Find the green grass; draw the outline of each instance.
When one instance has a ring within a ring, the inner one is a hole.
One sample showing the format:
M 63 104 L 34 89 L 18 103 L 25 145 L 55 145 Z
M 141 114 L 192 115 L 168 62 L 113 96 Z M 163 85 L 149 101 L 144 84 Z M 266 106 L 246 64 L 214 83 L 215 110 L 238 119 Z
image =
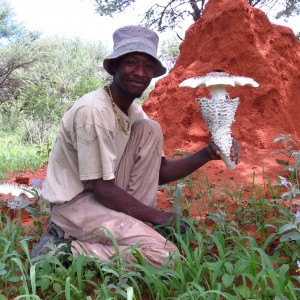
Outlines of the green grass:
M 35 170 L 37 169 L 46 163 L 48 157 L 41 151 L 42 147 L 30 144 L 26 144 L 22 143 L 17 135 L 11 135 L 7 136 L 3 134 L 0 137 L 0 163 L 0 181 L 4 181 L 7 174 L 23 172 L 29 170 Z
M 117 243 L 113 241 L 118 253 L 109 261 L 100 261 L 96 258 L 79 255 L 71 258 L 70 267 L 66 268 L 57 258 L 57 253 L 63 250 L 55 248 L 35 265 L 29 257 L 29 252 L 41 231 L 41 223 L 47 219 L 48 213 L 41 199 L 37 197 L 36 201 L 29 207 L 34 214 L 35 221 L 32 227 L 28 228 L 21 226 L 20 218 L 12 220 L 2 212 L 0 222 L 0 290 L 0 299 L 145 299 L 290 299 L 300 299 L 300 283 L 297 263 L 300 259 L 299 247 L 300 243 L 299 233 L 300 221 L 292 210 L 288 208 L 283 200 L 277 199 L 276 203 L 257 196 L 257 188 L 252 188 L 252 195 L 247 204 L 243 203 L 233 218 L 228 218 L 226 209 L 216 203 L 207 214 L 206 220 L 197 223 L 191 222 L 188 232 L 184 235 L 173 232 L 181 251 L 159 270 L 154 269 L 146 263 L 136 249 L 132 247 L 131 251 L 138 259 L 138 263 L 127 263 L 122 260 Z M 215 201 L 220 195 L 220 188 L 210 193 L 209 199 L 215 191 Z M 250 235 L 246 229 L 250 221 L 253 230 Z M 176 200 L 178 205 L 178 189 L 174 188 Z M 270 214 L 272 218 L 264 219 L 263 214 Z M 181 198 L 186 198 L 184 193 Z
M 180 251 L 158 270 L 147 264 L 134 246 L 125 254 L 119 251 L 117 242 L 111 237 L 117 253 L 108 261 L 101 261 L 96 257 L 87 257 L 80 255 L 70 258 L 70 265 L 68 269 L 58 258 L 62 253 L 62 248 L 55 247 L 37 263 L 31 260 L 29 253 L 49 220 L 49 206 L 34 192 L 36 199 L 13 214 L 18 217 L 13 219 L 5 201 L 0 201 L 0 300 L 21 299 L 76 299 L 129 299 L 156 300 L 167 299 L 206 300 L 229 299 L 296 300 L 300 298 L 300 208 L 294 205 L 292 200 L 298 200 L 299 192 L 298 181 L 288 182 L 283 181 L 273 184 L 269 181 L 261 187 L 255 184 L 255 174 L 253 174 L 252 186 L 247 191 L 231 182 L 225 187 L 210 182 L 205 174 L 195 172 L 192 177 L 187 177 L 171 186 L 163 186 L 169 195 L 173 210 L 187 218 L 192 218 L 191 203 L 198 201 L 200 219 L 191 221 L 187 233 L 182 235 L 174 231 L 173 237 L 176 241 Z M 2 136 L 0 154 L 2 174 L 37 168 L 45 162 L 43 151 L 28 145 L 22 145 L 16 137 Z M 27 209 L 35 220 L 31 226 L 23 227 L 21 221 L 21 209 Z M 137 259 L 138 263 L 129 263 L 122 259 L 125 255 L 134 255 Z M 229 203 L 234 204 L 237 209 L 233 210 Z M 204 215 L 200 207 L 205 207 L 206 211 Z

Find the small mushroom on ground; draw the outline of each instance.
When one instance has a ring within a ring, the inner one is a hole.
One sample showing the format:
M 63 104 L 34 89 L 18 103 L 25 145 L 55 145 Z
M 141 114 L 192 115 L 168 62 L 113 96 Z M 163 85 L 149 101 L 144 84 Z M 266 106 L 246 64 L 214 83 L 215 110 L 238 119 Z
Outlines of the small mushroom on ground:
M 198 98 L 196 99 L 199 105 L 201 113 L 205 122 L 209 129 L 212 136 L 212 139 L 222 152 L 221 157 L 225 163 L 226 167 L 230 170 L 235 168 L 236 166 L 235 162 L 231 160 L 230 151 L 232 143 L 231 126 L 234 121 L 235 114 L 239 103 L 239 98 L 230 99 L 225 89 L 227 87 L 243 86 L 248 85 L 253 87 L 257 87 L 260 85 L 251 78 L 240 76 L 234 76 L 222 71 L 214 71 L 202 77 L 195 77 L 187 79 L 180 83 L 179 87 L 190 87 L 194 88 L 201 87 L 210 87 L 211 99 L 203 98 Z

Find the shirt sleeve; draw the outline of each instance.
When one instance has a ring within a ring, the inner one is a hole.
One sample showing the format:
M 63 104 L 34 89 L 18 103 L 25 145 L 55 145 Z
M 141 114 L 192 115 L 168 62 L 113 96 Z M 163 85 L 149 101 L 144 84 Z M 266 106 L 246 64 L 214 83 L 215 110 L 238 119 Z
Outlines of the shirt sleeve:
M 98 109 L 94 107 L 86 107 L 80 114 L 80 119 L 76 123 L 76 145 L 77 151 L 79 172 L 80 180 L 84 181 L 102 178 L 105 180 L 109 180 L 114 178 L 115 167 L 115 163 L 117 156 L 114 132 L 113 128 L 115 126 L 112 120 L 114 120 L 114 116 L 105 108 Z

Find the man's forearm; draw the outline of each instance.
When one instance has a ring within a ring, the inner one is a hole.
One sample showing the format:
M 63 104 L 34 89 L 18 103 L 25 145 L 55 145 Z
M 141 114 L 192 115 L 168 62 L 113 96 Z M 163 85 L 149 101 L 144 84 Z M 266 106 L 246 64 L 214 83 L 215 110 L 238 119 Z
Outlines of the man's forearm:
M 160 170 L 159 184 L 163 184 L 177 180 L 183 178 L 187 176 L 202 166 L 206 163 L 211 160 L 211 156 L 208 150 L 208 147 L 205 147 L 200 150 L 196 152 L 188 157 L 176 159 L 167 159 L 163 158 Z
M 94 181 L 94 192 L 96 200 L 100 202 L 103 205 L 113 210 L 121 212 L 140 220 L 145 222 L 149 222 L 155 224 L 159 224 L 163 221 L 161 219 L 162 217 L 159 211 L 153 208 L 147 206 L 140 202 L 125 191 L 117 186 L 113 181 L 104 181 L 100 179 Z

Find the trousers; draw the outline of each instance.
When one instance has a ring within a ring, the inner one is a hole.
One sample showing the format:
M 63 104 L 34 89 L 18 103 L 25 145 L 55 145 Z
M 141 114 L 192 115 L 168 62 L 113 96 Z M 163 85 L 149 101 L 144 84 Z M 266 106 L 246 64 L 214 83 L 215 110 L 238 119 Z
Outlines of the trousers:
M 174 244 L 167 240 L 149 225 L 126 214 L 109 209 L 96 200 L 93 192 L 86 190 L 70 201 L 62 204 L 54 204 L 51 211 L 51 220 L 64 230 L 66 239 L 72 239 L 72 254 L 81 253 L 88 255 L 95 255 L 101 259 L 108 260 L 117 253 L 121 253 L 122 257 L 130 262 L 136 262 L 135 256 L 131 254 L 132 246 L 139 251 L 143 258 L 154 267 L 159 268 L 178 250 Z M 132 126 L 129 140 L 124 153 L 115 174 L 115 183 L 145 205 L 155 207 L 157 198 L 157 192 L 162 151 L 163 137 L 160 125 L 154 120 L 142 120 L 137 122 Z

